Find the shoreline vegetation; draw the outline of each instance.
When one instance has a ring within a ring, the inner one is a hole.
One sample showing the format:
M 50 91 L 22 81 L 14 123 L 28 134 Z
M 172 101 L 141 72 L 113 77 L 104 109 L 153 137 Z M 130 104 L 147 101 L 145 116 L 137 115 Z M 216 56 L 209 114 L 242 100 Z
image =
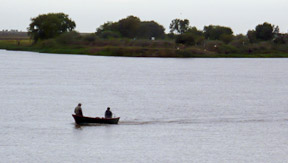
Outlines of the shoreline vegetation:
M 180 48 L 171 41 L 157 41 L 150 43 L 150 41 L 144 40 L 136 41 L 118 40 L 108 41 L 100 41 L 93 44 L 83 45 L 75 43 L 76 44 L 68 44 L 66 45 L 55 43 L 55 40 L 49 40 L 37 43 L 36 45 L 32 43 L 34 41 L 28 40 L 0 40 L 0 49 L 10 50 L 17 51 L 27 51 L 43 53 L 70 54 L 88 55 L 105 56 L 111 56 L 134 57 L 149 57 L 184 58 L 246 58 L 288 58 L 288 53 L 283 53 L 275 51 L 268 52 L 250 53 L 218 53 L 214 51 L 206 51 L 200 47 L 186 47 Z M 96 44 L 103 44 L 100 46 Z M 143 43 L 146 46 L 142 46 Z
M 141 21 L 139 18 L 132 16 L 122 19 L 117 22 L 109 22 L 105 23 L 98 28 L 95 33 L 79 33 L 73 30 L 76 26 L 75 22 L 69 19 L 68 16 L 62 13 L 55 14 L 45 14 L 31 19 L 32 22 L 28 28 L 28 32 L 8 31 L 0 31 L 0 49 L 23 51 L 30 51 L 44 53 L 73 54 L 79 54 L 103 56 L 147 57 L 162 57 L 185 58 L 195 57 L 201 58 L 273 58 L 288 57 L 288 34 L 279 33 L 279 27 L 265 22 L 256 26 L 255 30 L 249 30 L 246 35 L 233 35 L 232 29 L 228 27 L 218 26 L 213 25 L 205 26 L 203 30 L 199 30 L 195 27 L 191 27 L 188 20 L 174 19 L 170 25 L 170 33 L 166 34 L 164 27 L 153 21 Z M 62 19 L 69 23 L 66 28 L 52 29 L 43 26 L 39 20 L 44 21 L 44 24 L 53 24 L 53 21 L 60 23 Z M 60 16 L 61 20 L 56 21 L 53 19 L 59 19 Z M 46 30 L 39 30 L 42 28 Z

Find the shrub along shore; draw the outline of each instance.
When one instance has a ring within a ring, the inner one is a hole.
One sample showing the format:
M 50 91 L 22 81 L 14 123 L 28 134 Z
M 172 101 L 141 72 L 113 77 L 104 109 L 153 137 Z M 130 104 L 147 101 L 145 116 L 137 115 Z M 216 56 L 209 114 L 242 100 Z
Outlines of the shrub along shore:
M 262 42 L 257 44 L 245 45 L 241 45 L 241 48 L 236 48 L 222 43 L 218 41 L 207 41 L 203 47 L 203 45 L 195 46 L 186 46 L 181 44 L 177 44 L 172 40 L 136 40 L 126 39 L 104 40 L 89 40 L 91 35 L 82 36 L 77 33 L 66 33 L 54 39 L 39 41 L 35 43 L 31 40 L 0 40 L 0 49 L 20 51 L 30 51 L 44 53 L 71 54 L 80 54 L 102 56 L 114 56 L 137 57 L 164 57 L 187 58 L 191 57 L 208 58 L 218 58 L 216 57 L 225 58 L 267 58 L 288 57 L 288 47 L 284 45 L 274 45 L 269 42 Z

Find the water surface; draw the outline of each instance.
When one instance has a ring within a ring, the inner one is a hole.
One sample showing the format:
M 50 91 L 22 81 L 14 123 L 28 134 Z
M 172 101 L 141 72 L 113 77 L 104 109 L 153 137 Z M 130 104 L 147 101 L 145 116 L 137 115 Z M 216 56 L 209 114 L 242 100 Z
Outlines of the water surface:
M 0 50 L 0 98 L 1 102 L 0 127 L 0 152 L 1 162 L 126 162 L 246 162 L 288 162 L 288 126 L 288 72 L 288 59 L 200 59 L 146 58 L 104 57 L 76 55 L 41 54 L 37 53 L 8 51 Z M 103 116 L 106 108 L 111 107 L 112 112 L 121 117 L 119 125 L 106 125 L 76 126 L 71 115 L 78 102 L 83 103 L 83 114 L 89 116 Z

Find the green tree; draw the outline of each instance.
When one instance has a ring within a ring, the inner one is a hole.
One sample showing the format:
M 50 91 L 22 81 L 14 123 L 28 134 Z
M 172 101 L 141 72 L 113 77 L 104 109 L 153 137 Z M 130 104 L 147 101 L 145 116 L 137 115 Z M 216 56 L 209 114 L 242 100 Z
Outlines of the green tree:
M 137 36 L 140 38 L 151 39 L 153 37 L 157 39 L 162 38 L 164 38 L 165 34 L 165 30 L 163 26 L 158 24 L 157 22 L 153 21 L 144 21 L 142 22 L 141 22 L 139 27 L 137 31 Z
M 274 26 L 266 22 L 265 23 L 257 25 L 255 29 L 257 30 L 255 30 L 256 32 L 256 38 L 260 40 L 265 40 L 263 41 L 271 40 L 273 37 Z M 278 29 L 279 31 L 279 28 Z
M 122 19 L 117 22 L 108 22 L 102 25 L 98 28 L 97 29 L 96 35 L 100 37 L 101 38 L 116 38 L 120 37 L 131 38 L 139 38 L 150 39 L 151 37 L 160 38 L 164 38 L 165 36 L 165 30 L 163 26 L 154 21 L 142 21 L 137 17 L 133 16 L 129 16 L 126 18 Z
M 61 33 L 68 32 L 72 31 L 76 26 L 75 22 L 68 18 L 68 15 L 67 15 L 63 13 L 49 13 L 47 14 L 43 14 L 31 19 L 31 23 L 28 28 L 28 33 L 31 38 L 36 42 L 40 39 L 43 39 L 41 40 L 52 38 L 57 36 L 61 34 Z
M 175 42 L 178 43 L 184 44 L 187 45 L 199 45 L 203 43 L 205 39 L 202 31 L 199 30 L 195 27 L 191 27 L 184 33 L 176 36 L 176 38 Z
M 112 31 L 116 32 L 117 31 L 118 33 L 118 23 L 111 22 L 107 22 L 105 23 L 98 28 L 96 29 L 96 33 L 97 35 L 101 35 L 103 32 L 108 31 Z
M 233 32 L 231 28 L 222 26 L 208 25 L 210 26 L 205 26 L 204 29 L 204 34 L 206 39 L 216 40 L 220 40 L 222 39 L 226 41 L 233 40 L 231 39 L 226 39 L 229 38 L 233 37 Z
M 280 33 L 280 29 L 279 26 L 276 26 L 273 31 L 274 34 L 279 34 Z
M 98 28 L 97 27 L 96 34 L 97 36 L 101 38 L 106 39 L 120 38 L 122 37 L 118 29 L 118 22 L 109 22 L 105 23 Z
M 177 35 L 176 38 L 175 42 L 179 44 L 191 45 L 195 45 L 195 35 L 191 33 L 185 33 L 183 34 Z
M 248 38 L 250 43 L 256 43 L 257 42 L 256 31 L 254 30 L 250 30 L 247 32 L 247 36 Z
M 124 37 L 131 38 L 135 38 L 137 36 L 137 32 L 140 25 L 140 21 L 141 22 L 139 18 L 134 16 L 127 16 L 129 17 L 119 20 L 118 25 L 118 30 L 120 34 Z
M 224 34 L 220 35 L 219 41 L 220 40 L 227 44 L 230 43 L 233 39 L 233 35 L 229 34 Z
M 185 32 L 187 33 L 191 33 L 195 35 L 202 36 L 203 36 L 203 31 L 199 30 L 195 27 L 189 27 L 187 31 Z
M 170 28 L 170 32 L 173 33 L 176 31 L 177 33 L 181 34 L 187 32 L 187 31 L 189 28 L 189 20 L 185 19 L 183 20 L 179 19 L 176 19 L 172 20 L 172 21 L 169 27 Z
M 248 45 L 249 41 L 249 38 L 245 35 L 241 34 L 237 34 L 239 35 L 236 35 L 232 41 L 230 42 L 230 46 L 231 45 L 237 48 L 242 48 L 242 50 L 244 46 Z

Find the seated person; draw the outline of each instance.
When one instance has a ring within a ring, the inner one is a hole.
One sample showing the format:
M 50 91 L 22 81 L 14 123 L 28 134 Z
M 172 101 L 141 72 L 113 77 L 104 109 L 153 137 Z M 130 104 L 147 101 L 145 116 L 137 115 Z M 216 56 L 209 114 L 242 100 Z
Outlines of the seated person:
M 105 113 L 105 118 L 112 118 L 112 112 L 110 111 L 110 107 L 108 107 Z

